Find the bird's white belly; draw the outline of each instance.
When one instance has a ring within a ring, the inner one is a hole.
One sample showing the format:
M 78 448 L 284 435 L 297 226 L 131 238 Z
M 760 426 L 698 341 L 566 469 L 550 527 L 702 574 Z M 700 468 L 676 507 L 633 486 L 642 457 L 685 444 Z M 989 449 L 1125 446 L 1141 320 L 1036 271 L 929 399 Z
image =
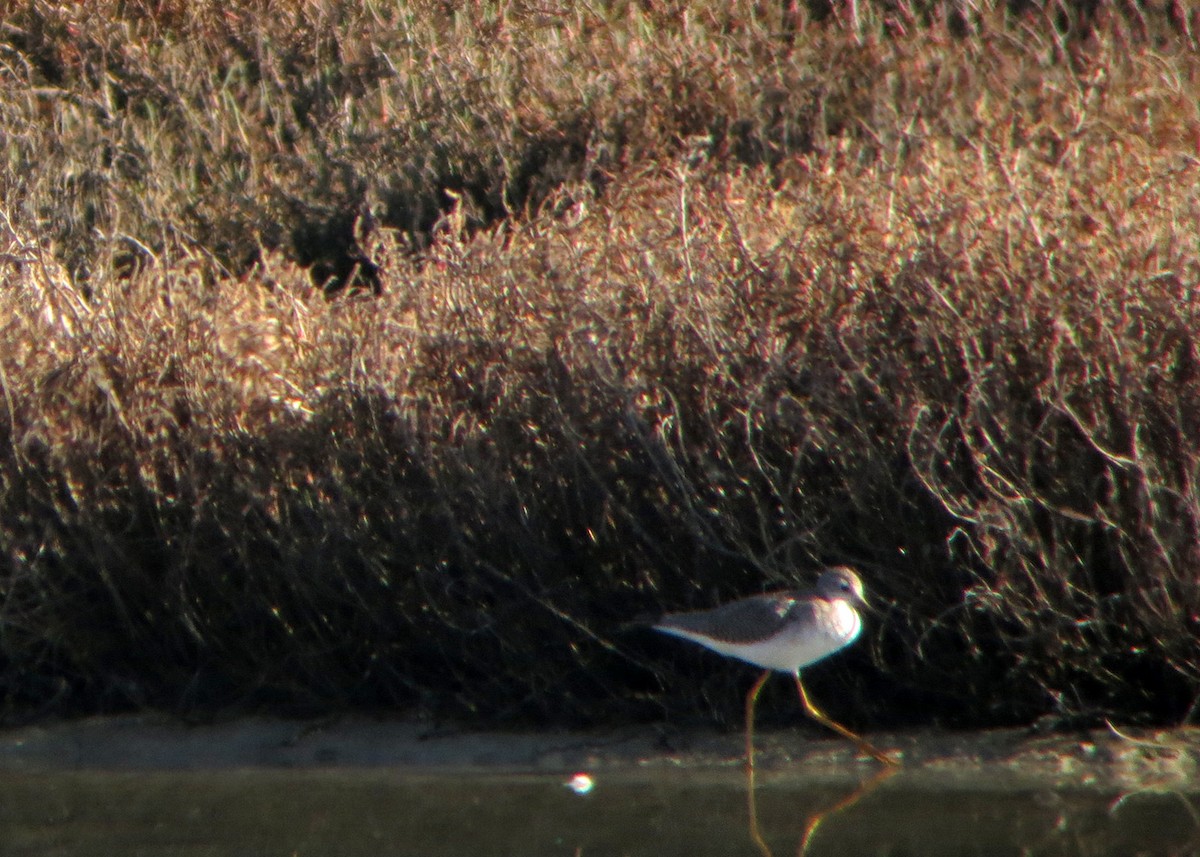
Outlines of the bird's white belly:
M 756 642 L 736 643 L 713 639 L 700 634 L 680 629 L 663 627 L 659 629 L 668 633 L 695 641 L 714 651 L 754 664 L 763 668 L 792 673 L 843 648 L 855 640 L 861 631 L 861 621 L 856 611 L 844 601 L 838 600 L 829 604 L 827 611 L 814 614 L 822 618 L 816 623 L 793 622 L 786 625 L 776 635 Z

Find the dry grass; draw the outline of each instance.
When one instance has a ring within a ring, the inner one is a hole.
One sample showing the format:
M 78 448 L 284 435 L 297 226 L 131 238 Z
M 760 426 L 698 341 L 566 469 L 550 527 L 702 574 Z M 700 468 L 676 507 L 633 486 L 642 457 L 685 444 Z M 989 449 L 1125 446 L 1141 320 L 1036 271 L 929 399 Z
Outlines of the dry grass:
M 0 683 L 10 715 L 151 705 L 197 713 L 225 707 L 401 706 L 492 720 L 588 721 L 695 705 L 736 718 L 738 671 L 696 654 L 690 684 L 662 661 L 693 656 L 617 628 L 653 605 L 701 606 L 834 560 L 857 563 L 887 609 L 859 654 L 851 700 L 870 721 L 994 724 L 1041 717 L 1176 720 L 1195 714 L 1199 690 L 1200 254 L 1200 107 L 1193 20 L 1146 5 L 1104 18 L 1052 10 L 974 15 L 862 3 L 858 25 L 750 4 L 694 4 L 650 15 L 635 5 L 581 5 L 562 15 L 483 3 L 469 16 L 422 5 L 245 3 L 167 6 L 26 4 L 5 19 L 3 124 L 9 168 L 0 179 L 0 343 Z

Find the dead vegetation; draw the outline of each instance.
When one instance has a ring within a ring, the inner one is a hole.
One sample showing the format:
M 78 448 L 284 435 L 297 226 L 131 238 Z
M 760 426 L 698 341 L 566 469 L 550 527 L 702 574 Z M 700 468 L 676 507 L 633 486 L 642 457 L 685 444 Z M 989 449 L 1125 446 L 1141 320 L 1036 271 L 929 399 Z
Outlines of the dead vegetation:
M 234 4 L 16 4 L 5 14 L 0 319 L 0 684 L 9 716 L 153 705 L 195 714 L 231 707 L 295 710 L 392 706 L 496 721 L 581 722 L 699 710 L 737 718 L 739 669 L 619 628 L 654 606 L 685 608 L 795 580 L 822 562 L 855 563 L 885 610 L 872 621 L 872 644 L 812 677 L 841 687 L 847 720 L 988 725 L 1041 718 L 1179 721 L 1195 715 L 1199 692 L 1200 252 L 1196 22 L 1168 3 L 1086 15 L 1067 3 L 962 16 L 954 5 L 859 4 L 860 20 L 759 4 L 688 4 L 648 13 L 635 4 L 581 4 L 562 14 L 511 3 L 470 8 L 326 2 Z

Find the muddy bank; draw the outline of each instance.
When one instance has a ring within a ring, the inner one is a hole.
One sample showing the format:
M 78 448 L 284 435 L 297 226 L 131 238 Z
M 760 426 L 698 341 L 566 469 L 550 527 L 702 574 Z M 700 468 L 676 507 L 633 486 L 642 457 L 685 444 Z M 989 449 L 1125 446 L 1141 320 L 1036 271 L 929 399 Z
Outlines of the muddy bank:
M 0 732 L 0 770 L 12 773 L 101 770 L 233 770 L 242 769 L 389 768 L 436 773 L 544 773 L 586 771 L 597 776 L 655 776 L 679 769 L 694 777 L 717 779 L 742 776 L 742 735 L 648 727 L 589 732 L 512 733 L 456 731 L 418 722 L 346 718 L 321 723 L 252 718 L 195 727 L 157 716 L 128 716 L 50 723 Z M 872 733 L 872 742 L 903 757 L 905 778 L 961 788 L 1081 788 L 1120 792 L 1148 789 L 1195 793 L 1200 785 L 1200 728 L 1165 731 L 1103 730 L 1071 735 L 1033 735 L 1027 731 Z M 760 775 L 764 783 L 801 777 L 829 781 L 861 779 L 879 766 L 844 742 L 800 728 L 760 734 L 757 740 Z

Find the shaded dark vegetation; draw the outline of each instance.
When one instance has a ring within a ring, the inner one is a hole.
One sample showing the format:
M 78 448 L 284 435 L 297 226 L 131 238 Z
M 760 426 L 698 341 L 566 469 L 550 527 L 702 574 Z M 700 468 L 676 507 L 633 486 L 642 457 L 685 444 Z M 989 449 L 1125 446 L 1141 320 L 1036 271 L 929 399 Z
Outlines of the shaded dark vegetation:
M 404 710 L 499 724 L 736 720 L 750 669 L 626 625 L 654 608 L 685 609 L 808 579 L 826 562 L 857 565 L 880 608 L 856 649 L 811 671 L 810 686 L 837 718 L 875 726 L 1187 721 L 1199 704 L 1200 330 L 1195 23 L 1175 4 L 1010 4 L 969 20 L 942 4 L 862 3 L 862 18 L 758 4 L 653 10 L 619 3 L 545 19 L 532 9 L 457 15 L 439 7 L 366 11 L 355 4 L 172 4 L 18 5 L 7 16 L 4 310 L 0 421 L 0 690 L 8 718 L 154 707 L 199 717 L 232 711 Z M 766 692 L 764 713 L 791 722 L 795 705 L 784 682 Z

